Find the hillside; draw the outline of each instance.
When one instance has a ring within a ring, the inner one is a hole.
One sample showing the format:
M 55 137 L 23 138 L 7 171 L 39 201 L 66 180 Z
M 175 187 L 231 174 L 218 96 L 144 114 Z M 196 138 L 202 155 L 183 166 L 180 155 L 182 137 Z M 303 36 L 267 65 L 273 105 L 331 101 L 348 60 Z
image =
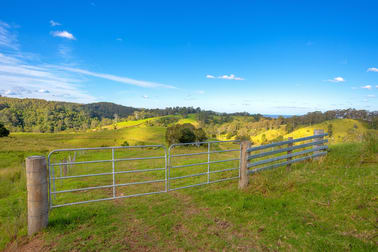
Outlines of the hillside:
M 96 127 L 101 124 L 107 124 L 111 123 L 115 115 L 118 117 L 126 117 L 131 115 L 139 109 L 104 102 L 100 103 L 86 104 L 71 103 L 65 102 L 49 101 L 38 99 L 24 99 L 0 97 L 0 120 L 6 127 L 12 131 L 41 132 L 58 132 L 68 130 L 84 130 L 90 128 Z

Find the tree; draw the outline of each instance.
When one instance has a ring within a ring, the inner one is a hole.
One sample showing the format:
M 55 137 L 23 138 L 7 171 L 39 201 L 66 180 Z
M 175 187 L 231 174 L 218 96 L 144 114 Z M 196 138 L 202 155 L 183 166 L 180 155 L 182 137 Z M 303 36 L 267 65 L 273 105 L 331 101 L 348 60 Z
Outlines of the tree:
M 169 144 L 180 143 L 202 142 L 206 140 L 207 138 L 205 133 L 202 128 L 196 129 L 192 124 L 188 123 L 185 123 L 187 124 L 181 124 L 183 125 L 178 124 L 167 128 L 166 135 L 166 140 Z
M 8 131 L 3 125 L 3 124 L 0 123 L 0 137 L 4 137 L 8 136 L 10 132 L 9 133 L 9 129 Z

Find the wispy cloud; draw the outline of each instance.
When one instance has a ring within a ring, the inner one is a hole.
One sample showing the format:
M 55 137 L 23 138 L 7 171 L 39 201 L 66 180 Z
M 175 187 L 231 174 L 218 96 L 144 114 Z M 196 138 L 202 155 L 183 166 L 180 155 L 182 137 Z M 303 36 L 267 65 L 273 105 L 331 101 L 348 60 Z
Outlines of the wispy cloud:
M 80 88 L 84 81 L 77 76 L 71 75 L 66 72 L 57 71 L 41 64 L 38 56 L 34 54 L 24 52 L 19 50 L 18 46 L 14 46 L 17 41 L 17 35 L 14 30 L 14 27 L 8 25 L 2 22 L 1 25 L 0 46 L 0 50 L 5 47 L 7 49 L 0 52 L 0 80 L 1 86 L 0 95 L 22 98 L 28 97 L 33 98 L 41 98 L 49 100 L 59 100 L 81 102 L 93 102 L 97 100 L 85 91 Z
M 367 95 L 368 98 L 376 98 L 376 95 L 372 94 Z
M 341 82 L 345 82 L 345 79 L 342 77 L 336 77 L 332 79 L 329 79 L 326 81 L 338 83 Z
M 1 95 L 23 98 L 27 97 L 40 98 L 51 100 L 60 100 L 80 102 L 93 102 L 97 100 L 94 97 L 79 88 L 82 83 L 82 80 L 73 76 L 69 76 L 65 73 L 58 72 L 43 66 L 35 66 L 18 59 L 15 59 L 11 64 L 4 64 L 0 59 L 0 81 L 2 89 Z
M 96 77 L 114 81 L 117 82 L 133 85 L 148 88 L 155 88 L 159 87 L 166 88 L 175 88 L 174 86 L 153 82 L 132 79 L 127 77 L 118 76 L 110 74 L 92 72 L 87 70 L 76 68 L 57 66 L 51 66 L 58 69 L 81 74 Z
M 0 47 L 3 47 L 15 50 L 17 50 L 19 46 L 18 43 L 16 34 L 10 32 L 11 26 L 8 24 L 0 20 Z
M 237 78 L 234 74 L 226 75 L 219 76 L 217 77 L 213 75 L 208 74 L 207 73 L 206 78 L 210 79 L 214 79 L 216 78 L 220 79 L 235 80 L 244 80 L 244 78 L 238 77 Z
M 370 68 L 368 68 L 367 72 L 378 72 L 378 68 L 372 67 Z
M 370 85 L 367 85 L 360 87 L 364 89 L 369 89 L 369 90 L 373 87 Z
M 68 39 L 72 40 L 76 40 L 76 38 L 72 35 L 74 34 L 68 33 L 70 32 L 63 30 L 65 31 L 53 31 L 52 30 L 51 35 L 55 37 L 59 37 Z
M 149 99 L 149 96 L 147 95 L 143 95 L 142 98 L 145 99 Z
M 60 26 L 61 24 L 61 23 L 53 21 L 55 20 L 50 20 L 50 25 L 54 27 L 56 26 Z

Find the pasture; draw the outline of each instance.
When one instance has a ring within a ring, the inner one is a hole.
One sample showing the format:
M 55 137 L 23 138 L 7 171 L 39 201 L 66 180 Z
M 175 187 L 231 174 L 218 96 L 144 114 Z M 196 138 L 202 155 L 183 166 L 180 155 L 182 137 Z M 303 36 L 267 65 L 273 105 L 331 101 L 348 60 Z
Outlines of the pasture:
M 164 142 L 164 128 L 154 127 L 132 127 L 116 130 L 106 130 L 97 132 L 44 134 L 19 133 L 0 140 L 0 247 L 11 250 L 33 248 L 44 250 L 68 251 L 73 250 L 105 250 L 109 251 L 130 250 L 175 250 L 179 248 L 186 250 L 319 250 L 377 250 L 376 220 L 377 204 L 376 191 L 377 165 L 377 150 L 365 143 L 356 143 L 333 145 L 327 157 L 319 161 L 295 164 L 289 173 L 284 167 L 250 176 L 250 184 L 246 190 L 240 191 L 236 180 L 180 190 L 167 193 L 57 208 L 50 212 L 48 229 L 33 237 L 27 239 L 26 206 L 26 188 L 24 158 L 36 154 L 47 155 L 49 151 L 59 148 L 109 146 L 119 145 L 125 141 L 133 143 L 159 144 Z M 62 194 L 56 200 L 61 203 L 74 199 L 88 199 L 111 194 L 111 189 Z M 88 179 L 57 182 L 56 187 L 62 189 L 108 183 L 108 177 L 94 181 Z M 142 162 L 121 163 L 117 168 L 142 169 L 160 167 L 161 163 L 147 160 Z M 154 179 L 164 176 L 158 172 L 134 176 L 123 176 L 119 178 L 121 182 Z M 139 155 L 160 155 L 158 148 L 118 153 L 123 157 Z M 119 189 L 118 194 L 159 189 L 159 184 Z M 95 158 L 100 159 L 108 157 L 109 152 L 97 153 L 82 153 L 77 159 Z M 94 171 L 110 170 L 107 166 L 95 165 L 88 167 Z M 178 153 L 199 151 L 195 148 L 177 148 Z M 193 161 L 200 162 L 208 157 L 196 156 Z M 219 160 L 236 154 L 224 153 Z M 177 159 L 177 165 L 190 161 Z M 225 164 L 220 164 L 212 169 L 225 168 Z M 80 173 L 85 167 L 70 171 Z M 186 175 L 181 171 L 177 171 L 177 176 Z M 197 167 L 198 171 L 207 167 Z M 199 181 L 205 178 L 197 177 Z

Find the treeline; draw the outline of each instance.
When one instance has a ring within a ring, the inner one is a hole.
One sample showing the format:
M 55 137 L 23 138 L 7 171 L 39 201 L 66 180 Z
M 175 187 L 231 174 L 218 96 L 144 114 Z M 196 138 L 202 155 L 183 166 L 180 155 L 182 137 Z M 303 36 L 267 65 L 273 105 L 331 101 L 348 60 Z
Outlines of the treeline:
M 126 117 L 134 113 L 137 109 L 123 106 L 111 103 L 105 103 L 83 104 L 41 100 L 43 99 L 24 99 L 0 97 L 0 121 L 5 127 L 11 131 L 40 132 L 57 132 L 71 129 L 74 130 L 82 130 L 90 128 L 94 128 L 100 125 L 104 125 L 111 124 L 115 117 Z
M 8 129 L 12 132 L 58 132 L 68 130 L 83 130 L 111 124 L 117 122 L 127 120 L 137 120 L 159 116 L 172 115 L 181 115 L 186 116 L 190 114 L 202 112 L 200 108 L 186 107 L 171 107 L 164 109 L 144 109 L 129 107 L 107 102 L 103 102 L 88 104 L 71 103 L 67 102 L 49 101 L 38 99 L 24 99 L 4 97 L 0 97 L 0 122 Z M 207 112 L 213 114 L 216 112 Z
M 347 118 L 359 120 L 366 122 L 370 128 L 378 129 L 378 111 L 371 112 L 364 110 L 347 109 L 343 110 L 333 110 L 325 112 L 316 111 L 300 116 L 271 118 L 258 114 L 250 114 L 246 112 L 234 113 L 229 114 L 203 110 L 198 107 L 170 107 L 163 109 L 145 109 L 129 107 L 106 102 L 87 104 L 82 104 L 65 102 L 49 101 L 38 99 L 20 99 L 16 98 L 0 97 L 0 121 L 5 127 L 11 131 L 40 132 L 56 132 L 68 130 L 83 130 L 111 124 L 119 121 L 144 119 L 158 116 L 179 115 L 186 117 L 190 114 L 196 114 L 196 119 L 199 121 L 200 127 L 204 129 L 209 137 L 214 137 L 220 134 L 226 134 L 230 137 L 236 136 L 240 138 L 244 136 L 257 134 L 263 130 L 279 128 L 283 125 L 286 125 L 286 131 L 290 132 L 300 125 L 310 125 L 323 122 L 327 120 L 342 118 Z M 167 126 L 177 119 L 162 119 L 161 124 Z
M 324 121 L 336 119 L 353 119 L 362 121 L 367 123 L 369 127 L 374 129 L 378 129 L 378 111 L 369 112 L 365 110 L 347 109 L 342 110 L 333 110 L 327 111 L 323 113 L 319 111 L 311 112 L 301 116 L 295 116 L 288 118 L 282 118 L 284 123 L 287 124 L 287 128 L 288 132 L 293 131 L 297 126 L 302 125 L 310 125 L 324 122 Z

